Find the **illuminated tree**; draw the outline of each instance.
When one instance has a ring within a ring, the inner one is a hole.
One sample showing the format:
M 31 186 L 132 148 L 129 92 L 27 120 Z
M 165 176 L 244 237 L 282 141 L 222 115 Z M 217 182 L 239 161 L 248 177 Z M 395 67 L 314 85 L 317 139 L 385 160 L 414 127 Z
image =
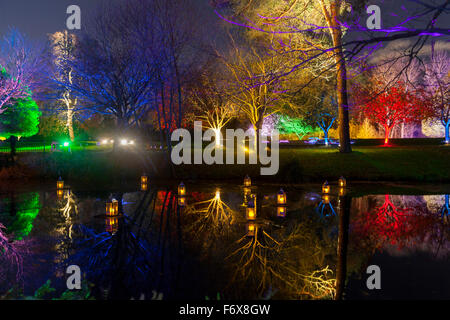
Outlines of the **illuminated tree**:
M 446 143 L 450 143 L 450 81 L 449 83 L 450 75 L 450 56 L 444 51 L 434 52 L 433 50 L 431 58 L 425 62 L 425 78 L 424 76 L 426 90 L 430 95 L 431 104 L 434 111 L 434 118 L 438 119 L 445 128 L 445 139 Z
M 231 82 L 227 92 L 236 108 L 244 114 L 251 124 L 256 137 L 255 142 L 255 150 L 258 150 L 259 134 L 265 118 L 278 111 L 280 99 L 284 92 L 281 87 L 281 83 L 279 79 L 276 75 L 277 71 L 280 67 L 279 60 L 275 57 L 260 53 L 255 48 L 251 48 L 246 52 L 240 48 L 232 41 L 234 46 L 231 59 L 223 58 L 224 63 L 231 75 Z
M 295 134 L 300 141 L 306 135 L 314 131 L 314 128 L 311 126 L 304 120 L 300 118 L 292 118 L 286 115 L 282 115 L 279 120 L 277 124 L 277 128 L 281 134 Z
M 24 99 L 30 96 L 30 92 L 38 83 L 36 75 L 42 68 L 42 61 L 39 48 L 26 41 L 21 33 L 13 29 L 8 33 L 0 43 L 0 114 L 4 112 L 7 106 L 12 104 L 11 100 L 16 99 Z
M 50 39 L 52 47 L 54 61 L 55 71 L 52 77 L 57 84 L 59 91 L 61 91 L 59 99 L 65 106 L 66 115 L 66 124 L 71 141 L 74 141 L 73 119 L 77 104 L 77 98 L 73 96 L 71 87 L 74 83 L 74 74 L 73 76 L 74 69 L 72 66 L 74 59 L 74 52 L 76 44 L 76 38 L 74 34 L 70 34 L 67 30 L 63 32 L 57 32 L 50 35 Z
M 234 14 L 233 18 L 227 18 L 216 11 L 217 15 L 227 22 L 246 28 L 254 38 L 265 40 L 271 48 L 278 51 L 280 55 L 293 57 L 286 65 L 287 70 L 279 75 L 283 77 L 299 70 L 317 69 L 315 79 L 320 77 L 327 70 L 334 70 L 335 74 L 337 94 L 340 152 L 351 152 L 349 125 L 349 106 L 347 92 L 347 80 L 353 70 L 357 74 L 365 70 L 364 63 L 358 66 L 378 49 L 384 47 L 383 43 L 389 43 L 404 39 L 414 39 L 412 46 L 406 46 L 403 52 L 399 50 L 398 55 L 413 59 L 421 52 L 430 36 L 439 37 L 449 36 L 450 31 L 439 25 L 446 20 L 445 14 L 450 6 L 450 2 L 433 0 L 429 2 L 410 1 L 415 10 L 405 17 L 393 13 L 397 20 L 392 27 L 381 27 L 373 29 L 361 21 L 361 13 L 367 2 L 355 0 L 294 0 L 286 1 L 270 0 L 264 1 L 242 0 L 232 0 L 228 1 L 214 1 L 217 9 L 231 7 Z M 408 11 L 407 6 L 401 6 L 404 11 Z
M 403 83 L 399 82 L 396 85 L 386 89 L 385 91 L 378 95 L 374 92 L 368 92 L 369 97 L 374 96 L 374 98 L 367 103 L 361 106 L 361 112 L 371 120 L 383 126 L 385 130 L 385 145 L 388 145 L 390 133 L 394 126 L 400 123 L 406 123 L 419 121 L 428 115 L 429 110 L 426 104 L 418 98 L 416 92 L 407 92 Z
M 217 146 L 222 146 L 222 141 L 221 130 L 226 124 L 234 118 L 235 114 L 233 105 L 225 98 L 223 91 L 211 78 L 211 74 L 206 75 L 202 75 L 199 82 L 200 86 L 194 87 L 191 91 L 191 99 L 195 107 L 195 111 L 198 119 L 206 122 L 206 128 L 213 129 L 216 133 L 215 142 Z
M 22 99 L 9 100 L 14 104 L 8 105 L 7 109 L 0 118 L 0 136 L 10 139 L 11 149 L 11 155 L 13 158 L 16 154 L 16 143 L 18 138 L 23 137 L 29 137 L 38 133 L 39 119 L 41 113 L 38 106 L 32 98 L 30 93 L 30 97 Z

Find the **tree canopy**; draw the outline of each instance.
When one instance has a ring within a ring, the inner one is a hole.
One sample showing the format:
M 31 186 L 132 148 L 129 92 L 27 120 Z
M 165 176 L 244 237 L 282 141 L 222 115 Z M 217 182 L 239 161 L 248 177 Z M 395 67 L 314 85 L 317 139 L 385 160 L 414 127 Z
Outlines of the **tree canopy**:
M 39 120 L 41 113 L 37 104 L 31 97 L 21 99 L 16 99 L 11 102 L 13 102 L 2 115 L 0 118 L 0 135 L 7 139 L 12 136 L 21 137 L 29 137 L 38 133 Z

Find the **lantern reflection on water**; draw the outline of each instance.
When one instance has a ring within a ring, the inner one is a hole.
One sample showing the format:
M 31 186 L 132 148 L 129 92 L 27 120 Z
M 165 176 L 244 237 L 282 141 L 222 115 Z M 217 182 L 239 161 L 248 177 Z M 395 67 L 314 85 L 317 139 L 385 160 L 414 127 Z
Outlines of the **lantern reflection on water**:
M 147 191 L 148 189 L 148 184 L 146 183 L 141 183 L 141 191 Z
M 322 196 L 322 200 L 324 204 L 329 204 L 330 202 L 330 196 L 327 194 L 326 194 Z
M 285 205 L 287 201 L 286 193 L 285 193 L 283 189 L 280 189 L 280 190 L 277 195 L 277 204 L 280 205 Z
M 253 223 L 248 223 L 246 227 L 247 227 L 247 236 L 250 237 L 254 237 L 256 232 L 257 226 Z
M 183 207 L 186 205 L 186 197 L 179 197 L 178 200 L 178 206 Z
M 284 206 L 278 206 L 277 209 L 277 217 L 285 217 L 286 215 L 287 208 Z
M 339 196 L 341 197 L 346 195 L 346 189 L 342 187 L 339 189 Z
M 323 185 L 322 186 L 322 193 L 327 194 L 330 192 L 330 184 L 329 186 L 328 181 L 325 181 Z
M 64 190 L 60 189 L 58 189 L 57 192 L 57 196 L 58 200 L 62 200 L 64 195 Z
M 115 234 L 118 230 L 119 225 L 119 221 L 118 218 L 111 217 L 107 217 L 109 218 L 106 218 L 106 232 L 108 232 L 112 234 Z

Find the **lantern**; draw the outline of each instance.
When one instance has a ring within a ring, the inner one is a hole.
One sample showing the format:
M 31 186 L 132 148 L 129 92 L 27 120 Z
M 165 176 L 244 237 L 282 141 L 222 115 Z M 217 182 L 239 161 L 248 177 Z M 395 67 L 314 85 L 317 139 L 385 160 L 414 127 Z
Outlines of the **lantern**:
M 57 191 L 57 196 L 58 200 L 62 200 L 63 199 L 64 191 L 65 190 L 59 189 Z
M 112 199 L 112 208 L 110 212 L 111 217 L 112 216 L 115 216 L 119 214 L 119 203 L 116 199 Z
M 251 180 L 249 176 L 247 174 L 246 177 L 244 179 L 244 186 L 246 187 L 250 187 L 251 185 Z
M 141 183 L 141 191 L 147 191 L 148 189 L 148 184 L 146 183 Z
M 179 197 L 178 200 L 178 206 L 183 207 L 186 205 L 186 197 Z
M 327 194 L 330 192 L 330 184 L 329 186 L 328 181 L 325 181 L 322 187 L 322 193 Z
M 63 189 L 64 187 L 64 182 L 60 176 L 57 182 L 57 189 Z
M 287 208 L 284 206 L 278 206 L 277 209 L 277 217 L 283 217 L 283 219 L 286 215 Z
M 339 196 L 345 196 L 346 192 L 346 189 L 342 187 L 339 189 Z
M 178 187 L 178 195 L 181 196 L 185 196 L 186 194 L 186 188 L 184 184 L 183 183 L 182 181 Z
M 339 179 L 339 183 L 338 181 L 339 187 L 346 187 L 346 180 L 345 178 L 341 176 Z
M 249 200 L 246 210 L 246 219 L 249 220 L 255 220 L 256 218 L 256 211 L 255 202 L 253 198 L 250 202 Z
M 142 175 L 144 176 L 141 176 L 141 184 L 148 184 L 148 177 L 146 175 Z
M 322 197 L 322 200 L 324 204 L 329 204 L 330 202 L 330 196 L 328 194 L 324 194 Z
M 108 232 L 112 234 L 114 234 L 118 231 L 119 223 L 118 218 L 113 218 L 110 217 L 106 218 L 106 232 Z
M 277 204 L 280 205 L 285 205 L 287 200 L 286 194 L 283 189 L 280 189 L 280 190 L 277 195 Z
M 249 237 L 253 237 L 255 236 L 256 228 L 257 228 L 255 224 L 253 223 L 248 223 L 247 226 L 247 236 Z
M 113 206 L 111 202 L 107 202 L 106 205 L 106 214 L 107 216 L 111 216 L 115 214 L 112 214 L 113 212 Z

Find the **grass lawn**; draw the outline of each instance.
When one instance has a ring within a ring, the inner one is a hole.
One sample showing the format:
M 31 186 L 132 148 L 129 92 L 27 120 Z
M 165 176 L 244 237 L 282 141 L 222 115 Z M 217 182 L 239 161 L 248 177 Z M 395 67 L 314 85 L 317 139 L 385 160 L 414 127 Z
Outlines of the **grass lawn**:
M 281 165 L 281 171 L 289 169 L 285 166 L 292 166 L 297 162 L 304 180 L 310 181 L 328 177 L 336 179 L 341 175 L 353 180 L 364 181 L 422 181 L 427 182 L 450 181 L 450 146 L 444 145 L 422 145 L 418 146 L 395 146 L 391 147 L 371 146 L 354 146 L 351 154 L 340 154 L 336 149 L 322 148 L 282 149 L 280 153 Z
M 296 183 L 301 182 L 322 182 L 326 179 L 337 180 L 341 175 L 353 181 L 383 181 L 406 182 L 450 182 L 450 146 L 440 144 L 408 145 L 386 147 L 378 146 L 353 146 L 353 152 L 349 154 L 342 154 L 338 152 L 337 147 L 290 147 L 286 146 L 280 149 L 280 166 L 278 174 L 274 177 L 268 176 L 260 176 L 259 165 L 182 165 L 176 168 L 178 175 L 184 178 L 229 179 L 235 178 L 240 179 L 247 174 L 261 180 Z
M 428 141 L 417 146 L 410 143 L 388 147 L 370 144 L 354 144 L 352 154 L 339 154 L 337 147 L 284 145 L 280 150 L 280 171 L 274 176 L 260 176 L 260 165 L 182 165 L 174 167 L 175 175 L 174 180 L 242 181 L 243 177 L 248 173 L 255 181 L 279 183 L 323 182 L 324 180 L 335 181 L 342 175 L 350 181 L 373 182 L 425 182 L 450 183 L 450 146 Z M 142 148 L 133 148 L 115 155 L 108 148 L 91 145 L 81 147 L 73 146 L 72 153 L 29 152 L 20 154 L 19 163 L 31 169 L 32 175 L 41 178 L 54 178 L 60 175 L 77 180 L 109 183 L 113 179 L 137 179 L 144 171 L 154 179 L 166 180 L 172 176 L 168 158 L 165 151 L 142 151 Z M 154 166 L 149 165 L 150 159 Z

